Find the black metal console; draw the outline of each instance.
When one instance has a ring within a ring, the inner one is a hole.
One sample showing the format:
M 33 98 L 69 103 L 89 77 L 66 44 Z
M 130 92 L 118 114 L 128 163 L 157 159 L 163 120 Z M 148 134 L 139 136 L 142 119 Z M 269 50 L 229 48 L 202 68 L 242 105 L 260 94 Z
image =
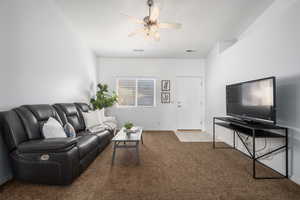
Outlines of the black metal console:
M 246 123 L 242 121 L 229 117 L 214 117 L 213 122 L 213 149 L 220 149 L 220 148 L 224 149 L 228 148 L 237 150 L 243 153 L 252 159 L 253 171 L 253 178 L 258 179 L 275 179 L 288 178 L 288 128 L 283 127 L 274 125 L 262 124 L 256 124 Z M 277 152 L 281 150 L 285 150 L 285 167 L 286 165 L 285 175 L 284 175 L 277 171 L 265 165 L 258 160 L 262 158 Z M 255 147 L 256 143 L 256 138 L 284 138 L 285 144 L 271 151 L 259 156 L 256 156 L 256 151 Z M 233 147 L 217 147 L 215 139 L 215 126 L 217 125 L 229 129 L 233 131 Z M 280 175 L 279 176 L 265 177 L 258 177 L 256 174 L 256 162 L 257 162 L 271 169 Z M 240 140 L 245 147 L 249 155 L 243 152 L 236 148 L 235 140 L 236 134 Z M 252 152 L 246 144 L 244 140 L 241 136 L 242 133 L 252 138 Z M 281 130 L 285 133 L 272 132 L 272 130 Z

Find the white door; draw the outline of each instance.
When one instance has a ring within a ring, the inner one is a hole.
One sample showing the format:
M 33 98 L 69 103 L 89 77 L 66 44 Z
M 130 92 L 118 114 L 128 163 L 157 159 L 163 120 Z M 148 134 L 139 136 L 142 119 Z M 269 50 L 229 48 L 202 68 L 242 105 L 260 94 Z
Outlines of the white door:
M 177 108 L 177 129 L 202 129 L 203 121 L 203 98 L 204 100 L 203 93 L 203 85 L 201 77 L 176 77 L 176 86 Z

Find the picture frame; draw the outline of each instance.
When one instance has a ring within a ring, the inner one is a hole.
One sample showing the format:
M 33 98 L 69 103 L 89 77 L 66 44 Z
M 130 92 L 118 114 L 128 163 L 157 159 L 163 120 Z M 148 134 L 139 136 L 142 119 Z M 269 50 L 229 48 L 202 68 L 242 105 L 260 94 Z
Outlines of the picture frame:
M 164 104 L 170 104 L 170 100 L 171 96 L 170 98 L 170 92 L 161 92 L 161 103 Z
M 171 88 L 170 84 L 170 80 L 162 80 L 161 83 L 161 91 L 170 91 L 170 86 Z

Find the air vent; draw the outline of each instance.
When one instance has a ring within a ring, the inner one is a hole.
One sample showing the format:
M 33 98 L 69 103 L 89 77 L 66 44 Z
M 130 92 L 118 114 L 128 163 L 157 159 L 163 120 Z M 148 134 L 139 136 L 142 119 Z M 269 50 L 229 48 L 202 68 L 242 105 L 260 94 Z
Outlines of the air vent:
M 144 49 L 133 49 L 134 52 L 144 52 Z
M 188 52 L 186 53 L 192 53 L 197 51 L 195 50 L 189 49 L 184 51 Z

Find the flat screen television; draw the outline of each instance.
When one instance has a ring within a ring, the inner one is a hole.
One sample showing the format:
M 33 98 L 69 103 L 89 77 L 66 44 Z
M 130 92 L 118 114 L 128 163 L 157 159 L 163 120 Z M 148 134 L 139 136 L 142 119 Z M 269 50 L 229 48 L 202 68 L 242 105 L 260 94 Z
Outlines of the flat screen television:
M 229 85 L 226 86 L 226 102 L 227 115 L 235 117 L 241 119 L 245 121 L 251 121 L 276 124 L 276 80 L 274 76 L 266 78 Z

